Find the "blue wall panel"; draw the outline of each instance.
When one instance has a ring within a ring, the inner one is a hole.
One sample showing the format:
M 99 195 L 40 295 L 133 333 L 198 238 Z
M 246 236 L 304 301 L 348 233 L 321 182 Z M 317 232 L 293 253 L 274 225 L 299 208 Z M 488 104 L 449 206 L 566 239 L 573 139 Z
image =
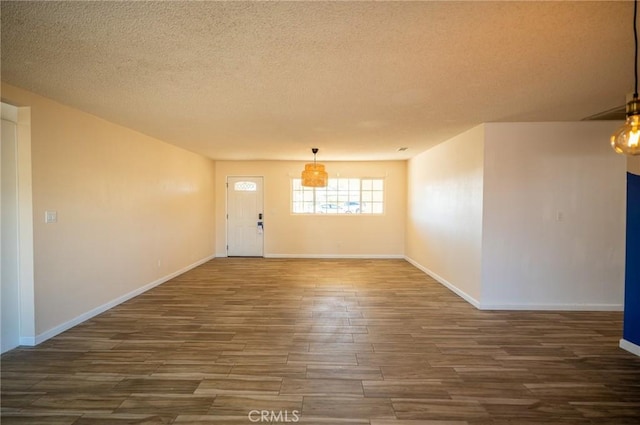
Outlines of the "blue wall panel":
M 627 173 L 627 216 L 625 287 L 624 325 L 623 336 L 624 339 L 637 345 L 640 345 L 640 176 L 629 173 Z

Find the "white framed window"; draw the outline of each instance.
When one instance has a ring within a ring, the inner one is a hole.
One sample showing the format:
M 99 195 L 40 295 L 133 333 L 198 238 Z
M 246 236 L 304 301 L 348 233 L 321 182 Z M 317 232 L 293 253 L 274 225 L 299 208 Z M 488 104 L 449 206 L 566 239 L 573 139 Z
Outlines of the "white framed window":
M 292 214 L 384 214 L 384 179 L 376 178 L 330 178 L 326 187 L 320 188 L 303 187 L 299 178 L 294 178 L 292 182 Z

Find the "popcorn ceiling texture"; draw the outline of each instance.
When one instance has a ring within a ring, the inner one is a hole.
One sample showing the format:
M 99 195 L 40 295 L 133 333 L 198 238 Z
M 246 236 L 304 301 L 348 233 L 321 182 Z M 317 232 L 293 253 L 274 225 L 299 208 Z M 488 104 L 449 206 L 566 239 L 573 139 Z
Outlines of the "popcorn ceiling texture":
M 310 147 L 320 146 L 319 160 L 406 159 L 483 121 L 556 121 L 577 120 L 624 104 L 626 94 L 633 90 L 632 2 L 76 2 L 1 2 L 2 81 L 40 94 L 149 135 L 217 159 L 311 159 Z M 401 145 L 410 147 L 405 153 L 396 151 Z

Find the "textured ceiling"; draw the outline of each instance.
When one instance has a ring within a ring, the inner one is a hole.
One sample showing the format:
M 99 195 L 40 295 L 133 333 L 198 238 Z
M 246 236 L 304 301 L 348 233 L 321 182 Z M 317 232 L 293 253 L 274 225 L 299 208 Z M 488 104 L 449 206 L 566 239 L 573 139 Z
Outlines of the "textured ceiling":
M 579 120 L 624 104 L 625 95 L 633 90 L 633 65 L 632 2 L 166 2 L 15 2 L 1 1 L 2 80 L 190 150 L 218 159 L 311 159 L 310 147 L 320 147 L 319 160 L 405 159 L 484 121 L 554 121 Z M 404 145 L 408 151 L 397 152 Z

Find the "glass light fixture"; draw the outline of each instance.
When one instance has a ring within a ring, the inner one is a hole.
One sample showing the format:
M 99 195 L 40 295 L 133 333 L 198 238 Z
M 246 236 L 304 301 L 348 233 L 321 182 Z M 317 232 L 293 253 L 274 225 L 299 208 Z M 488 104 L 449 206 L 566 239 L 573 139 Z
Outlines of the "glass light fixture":
M 302 186 L 307 187 L 326 187 L 328 180 L 328 174 L 325 170 L 325 166 L 316 162 L 316 155 L 319 150 L 318 148 L 312 148 L 312 152 L 314 155 L 314 162 L 305 164 L 305 168 L 302 172 L 301 178 L 302 182 Z
M 633 155 L 640 155 L 640 101 L 638 98 L 638 47 L 637 24 L 637 0 L 634 0 L 634 14 L 633 25 L 635 45 L 634 68 L 635 83 L 633 96 L 632 100 L 627 103 L 626 110 L 626 122 L 622 127 L 611 136 L 611 146 L 618 154 Z
M 611 136 L 611 146 L 618 154 L 633 155 L 640 155 L 640 100 L 638 99 L 636 94 L 632 100 L 627 105 L 627 115 L 625 124 Z

